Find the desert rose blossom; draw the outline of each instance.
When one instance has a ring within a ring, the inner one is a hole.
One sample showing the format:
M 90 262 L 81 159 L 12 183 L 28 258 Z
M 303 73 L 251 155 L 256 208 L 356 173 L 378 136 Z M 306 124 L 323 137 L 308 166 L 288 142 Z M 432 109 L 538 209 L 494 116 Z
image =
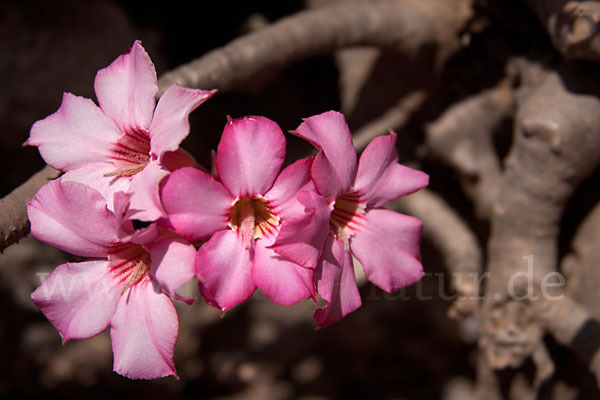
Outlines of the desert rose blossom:
M 423 276 L 419 247 L 421 224 L 418 219 L 381 208 L 388 202 L 421 189 L 428 184 L 428 174 L 400 165 L 396 148 L 396 135 L 392 132 L 388 135 L 374 138 L 364 151 L 357 166 L 356 153 L 348 126 L 343 115 L 338 112 L 331 111 L 305 119 L 294 133 L 309 141 L 319 150 L 311 167 L 311 176 L 318 195 L 306 193 L 300 199 L 306 207 L 316 211 L 289 222 L 282 228 L 276 241 L 272 247 L 277 253 L 303 265 L 317 264 L 315 275 L 317 293 L 330 303 L 315 312 L 315 322 L 321 327 L 337 322 L 346 315 L 360 307 L 361 301 L 355 279 L 352 260 L 352 254 L 360 261 L 368 279 L 383 290 L 390 293 L 415 282 Z M 296 232 L 303 230 L 304 234 L 299 236 Z
M 200 247 L 196 256 L 195 265 L 200 290 L 207 302 L 223 312 L 248 299 L 258 287 L 275 303 L 289 305 L 307 298 L 315 298 L 313 279 L 313 269 L 300 266 L 282 257 L 269 248 L 280 229 L 287 221 L 305 213 L 305 208 L 296 199 L 297 192 L 311 185 L 309 172 L 312 159 L 299 160 L 280 172 L 284 159 L 286 142 L 283 133 L 276 123 L 264 117 L 257 116 L 230 120 L 226 125 L 217 150 L 215 163 L 219 180 L 207 173 L 193 168 L 183 168 L 175 171 L 166 178 L 161 188 L 161 197 L 169 222 L 176 232 L 191 241 L 209 240 Z
M 89 185 L 104 195 L 111 210 L 114 193 L 122 191 L 131 193 L 131 213 L 137 220 L 154 221 L 163 215 L 158 196 L 158 183 L 169 171 L 181 166 L 195 164 L 193 157 L 178 147 L 189 132 L 188 115 L 212 95 L 215 91 L 196 90 L 173 85 L 166 90 L 156 105 L 155 99 L 158 89 L 156 72 L 153 64 L 140 41 L 136 41 L 128 52 L 120 56 L 107 67 L 98 71 L 94 85 L 99 107 L 91 100 L 65 92 L 59 110 L 33 125 L 26 145 L 38 146 L 41 154 L 46 163 L 64 172 L 62 181 L 76 181 Z
M 170 296 L 180 298 L 174 291 L 193 277 L 194 246 L 170 232 L 165 232 L 155 224 L 135 232 L 131 221 L 125 217 L 129 196 L 119 192 L 114 198 L 115 212 L 108 210 L 106 201 L 100 193 L 86 185 L 76 182 L 61 182 L 57 180 L 43 186 L 28 205 L 28 215 L 33 236 L 40 240 L 70 253 L 90 259 L 76 263 L 68 263 L 58 266 L 30 297 L 59 332 L 63 341 L 93 337 L 109 327 L 114 357 L 113 371 L 133 379 L 149 379 L 176 374 L 173 362 L 173 352 L 178 333 L 178 318 Z

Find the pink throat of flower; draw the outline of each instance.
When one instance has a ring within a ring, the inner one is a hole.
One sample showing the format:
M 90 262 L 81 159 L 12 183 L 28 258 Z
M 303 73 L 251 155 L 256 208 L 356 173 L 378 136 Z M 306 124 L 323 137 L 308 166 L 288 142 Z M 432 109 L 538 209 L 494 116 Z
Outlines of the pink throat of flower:
M 361 230 L 364 225 L 365 217 L 365 204 L 362 202 L 359 194 L 355 192 L 349 192 L 337 198 L 333 206 L 330 218 L 330 227 L 333 234 L 341 239 L 345 240 L 356 232 Z
M 119 176 L 132 176 L 143 170 L 150 160 L 150 140 L 148 132 L 145 129 L 133 128 L 124 133 L 122 137 L 115 143 L 110 157 L 116 171 L 105 174 L 104 177 Z
M 151 260 L 150 254 L 140 245 L 133 243 L 120 248 L 109 255 L 109 261 L 110 269 L 117 284 L 122 285 L 121 295 L 126 290 L 148 276 Z
M 265 198 L 243 197 L 235 202 L 230 212 L 229 217 L 230 225 L 232 229 L 240 234 L 247 249 L 251 247 L 255 239 L 271 236 L 276 233 L 279 223 L 279 219 L 273 212 Z

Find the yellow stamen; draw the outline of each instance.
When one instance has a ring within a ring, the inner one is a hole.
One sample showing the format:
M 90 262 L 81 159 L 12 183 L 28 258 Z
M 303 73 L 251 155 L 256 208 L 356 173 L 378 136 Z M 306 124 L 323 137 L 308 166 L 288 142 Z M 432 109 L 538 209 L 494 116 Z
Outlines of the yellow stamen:
M 150 268 L 151 260 L 150 254 L 140 245 L 134 245 L 132 244 L 110 255 L 109 259 L 111 271 L 115 274 L 115 276 L 123 286 L 121 290 L 121 295 L 129 288 L 134 285 L 147 276 Z
M 365 204 L 360 201 L 360 196 L 355 193 L 348 193 L 339 197 L 334 203 L 330 218 L 330 227 L 333 234 L 344 241 L 348 246 L 348 237 L 361 228 L 364 217 L 365 209 Z
M 230 225 L 235 231 L 240 232 L 247 249 L 251 246 L 254 240 L 269 234 L 279 225 L 279 219 L 272 211 L 269 205 L 264 199 L 258 198 L 245 197 L 236 201 L 230 213 Z

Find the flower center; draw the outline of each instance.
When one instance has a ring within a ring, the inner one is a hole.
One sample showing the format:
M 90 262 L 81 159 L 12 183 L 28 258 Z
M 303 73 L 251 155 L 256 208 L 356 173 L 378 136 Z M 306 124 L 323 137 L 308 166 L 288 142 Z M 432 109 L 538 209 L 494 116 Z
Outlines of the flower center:
M 333 206 L 330 218 L 330 226 L 333 234 L 345 240 L 363 227 L 364 223 L 365 204 L 360 201 L 360 195 L 355 192 L 349 192 L 337 198 Z
M 130 244 L 114 252 L 109 255 L 109 261 L 110 269 L 113 274 L 114 279 L 116 279 L 117 283 L 123 285 L 121 292 L 123 294 L 125 290 L 134 285 L 147 276 L 150 268 L 151 259 L 150 255 L 141 245 L 135 244 Z
M 150 140 L 148 132 L 142 129 L 136 128 L 126 132 L 115 144 L 110 157 L 115 168 L 115 171 L 105 174 L 104 177 L 117 176 L 132 176 L 143 170 L 150 160 Z
M 254 240 L 263 237 L 274 234 L 279 223 L 279 219 L 272 211 L 267 201 L 261 198 L 244 197 L 236 201 L 232 208 L 229 216 L 232 229 L 240 233 L 247 248 L 251 246 Z

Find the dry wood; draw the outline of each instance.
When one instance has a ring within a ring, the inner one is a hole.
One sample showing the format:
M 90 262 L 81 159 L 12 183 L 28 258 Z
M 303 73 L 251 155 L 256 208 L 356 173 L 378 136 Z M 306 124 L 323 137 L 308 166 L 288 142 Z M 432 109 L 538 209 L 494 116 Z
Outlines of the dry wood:
M 461 184 L 466 194 L 474 201 L 477 215 L 481 218 L 488 218 L 491 214 L 493 202 L 495 201 L 501 175 L 500 164 L 493 143 L 493 133 L 502 120 L 512 114 L 514 103 L 510 80 L 504 80 L 496 87 L 467 98 L 450 107 L 434 122 L 426 128 L 426 140 L 429 150 L 438 158 L 458 172 Z
M 488 244 L 488 271 L 492 274 L 487 283 L 481 326 L 480 351 L 485 354 L 491 366 L 498 369 L 519 366 L 539 344 L 544 331 L 535 308 L 531 307 L 531 301 L 518 300 L 515 296 L 544 298 L 540 290 L 546 277 L 557 271 L 557 243 L 560 219 L 565 205 L 578 184 L 596 168 L 600 160 L 600 101 L 595 94 L 586 92 L 596 77 L 590 71 L 568 65 L 559 73 L 551 73 L 538 88 L 532 90 L 517 112 L 514 142 L 506 162 L 506 166 L 493 214 L 491 234 Z M 513 293 L 510 293 L 511 282 L 516 283 Z
M 587 59 L 596 61 L 600 60 L 600 2 L 593 0 L 584 1 L 578 0 L 527 0 L 545 26 L 555 47 L 567 58 Z
M 48 165 L 46 167 L 34 175 L 27 181 L 17 188 L 11 193 L 0 200 L 0 252 L 10 245 L 15 243 L 21 238 L 29 233 L 30 228 L 26 210 L 26 203 L 30 201 L 39 188 L 49 181 L 58 177 L 61 173 Z
M 198 59 L 164 74 L 159 81 L 161 93 L 174 83 L 189 87 L 218 89 L 223 92 L 245 85 L 263 71 L 277 69 L 306 58 L 329 53 L 338 49 L 355 46 L 372 46 L 392 48 L 405 54 L 415 56 L 426 47 L 438 48 L 437 59 L 439 64 L 461 46 L 456 34 L 464 25 L 471 15 L 470 0 L 432 0 L 427 2 L 406 0 L 397 1 L 355 2 L 334 5 L 298 13 L 266 28 L 235 40 L 221 49 L 210 52 Z
M 441 253 L 451 274 L 451 283 L 458 296 L 450 311 L 451 316 L 458 318 L 465 318 L 476 313 L 480 304 L 478 283 L 482 268 L 482 256 L 480 247 L 474 234 L 452 207 L 443 200 L 440 196 L 428 189 L 423 189 L 416 193 L 399 199 L 388 206 L 393 209 L 417 217 L 423 221 L 423 234 Z

